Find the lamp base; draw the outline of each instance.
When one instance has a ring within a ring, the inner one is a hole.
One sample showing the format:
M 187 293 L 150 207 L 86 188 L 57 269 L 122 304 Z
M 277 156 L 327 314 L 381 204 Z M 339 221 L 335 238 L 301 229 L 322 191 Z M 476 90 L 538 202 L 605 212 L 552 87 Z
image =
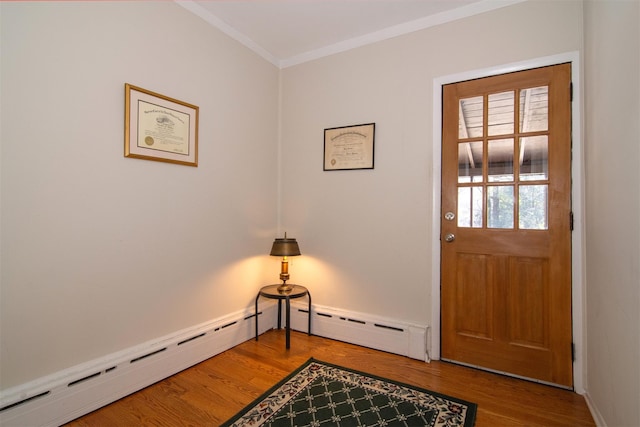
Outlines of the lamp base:
M 293 286 L 284 282 L 278 286 L 277 291 L 282 294 L 290 292 L 293 290 Z

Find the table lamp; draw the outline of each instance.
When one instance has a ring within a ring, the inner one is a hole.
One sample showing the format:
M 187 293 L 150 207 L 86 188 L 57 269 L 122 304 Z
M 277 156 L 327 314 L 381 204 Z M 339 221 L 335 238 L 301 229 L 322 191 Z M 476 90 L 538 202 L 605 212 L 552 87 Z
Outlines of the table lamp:
M 284 282 L 276 289 L 281 293 L 292 291 L 292 286 L 285 283 L 289 280 L 288 265 L 288 256 L 299 256 L 301 253 L 297 242 L 295 238 L 287 238 L 286 231 L 284 238 L 277 238 L 274 240 L 270 254 L 272 256 L 279 256 L 283 257 L 281 265 L 280 279 Z

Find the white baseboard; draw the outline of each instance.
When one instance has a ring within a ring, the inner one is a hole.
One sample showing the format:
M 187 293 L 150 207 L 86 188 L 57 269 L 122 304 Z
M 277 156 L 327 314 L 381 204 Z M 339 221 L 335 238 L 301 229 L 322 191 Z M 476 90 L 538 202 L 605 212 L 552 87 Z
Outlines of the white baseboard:
M 312 312 L 312 334 L 405 356 L 427 362 L 427 327 L 367 314 L 347 311 L 323 306 L 313 305 Z M 296 301 L 291 303 L 291 328 L 300 331 L 307 332 L 307 304 Z
M 31 426 L 58 426 L 81 416 L 150 385 L 255 337 L 255 320 L 252 309 L 247 309 L 92 361 L 16 387 L 0 392 L 0 425 L 6 427 Z M 426 360 L 426 327 L 320 306 L 312 306 L 312 334 L 398 354 L 421 360 Z M 277 312 L 275 302 L 260 302 L 259 325 L 261 334 L 277 325 Z M 307 304 L 294 301 L 291 305 L 291 329 L 307 332 Z
M 604 419 L 592 400 L 588 392 L 583 394 L 584 397 L 591 414 L 597 427 L 608 427 Z
M 0 425 L 7 427 L 28 426 L 58 426 L 90 412 L 172 375 L 250 339 L 255 338 L 255 320 L 252 309 L 229 315 L 92 361 L 4 391 L 0 395 Z M 273 328 L 276 316 L 275 305 L 271 304 L 260 308 L 260 333 Z

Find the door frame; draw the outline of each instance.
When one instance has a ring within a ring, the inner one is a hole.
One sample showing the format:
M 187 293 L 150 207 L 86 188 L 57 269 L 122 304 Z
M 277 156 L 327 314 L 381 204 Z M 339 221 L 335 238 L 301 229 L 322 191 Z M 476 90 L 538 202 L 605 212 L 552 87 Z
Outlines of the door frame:
M 431 295 L 432 309 L 430 337 L 428 344 L 428 357 L 433 360 L 440 360 L 441 340 L 440 332 L 441 302 L 440 288 L 441 280 L 440 264 L 441 260 L 440 230 L 441 224 L 441 155 L 442 133 L 442 86 L 462 81 L 570 62 L 573 87 L 572 118 L 572 187 L 571 192 L 574 227 L 571 238 L 572 246 L 572 330 L 575 349 L 575 359 L 573 363 L 574 390 L 580 394 L 585 394 L 584 384 L 585 354 L 585 320 L 584 245 L 584 168 L 582 132 L 581 69 L 579 51 L 574 51 L 560 54 L 438 77 L 433 80 L 432 190 L 433 197 L 432 204 L 432 268 Z

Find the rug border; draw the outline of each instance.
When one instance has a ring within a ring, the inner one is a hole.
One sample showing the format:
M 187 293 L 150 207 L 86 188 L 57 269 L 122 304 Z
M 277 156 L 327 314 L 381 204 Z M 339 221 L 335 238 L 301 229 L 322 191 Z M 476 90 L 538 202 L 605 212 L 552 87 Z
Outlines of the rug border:
M 225 427 L 229 426 L 239 419 L 248 412 L 248 410 L 267 397 L 281 386 L 292 378 L 313 362 L 325 363 L 311 357 L 305 362 L 282 379 L 251 402 L 240 409 L 233 417 L 223 423 L 218 427 Z
M 468 408 L 463 427 L 473 427 L 475 424 L 475 420 L 477 412 L 478 404 L 462 399 L 427 389 L 362 371 L 346 367 L 311 357 L 305 362 L 250 403 L 246 405 L 230 419 L 219 426 L 222 427 L 228 427 L 244 415 L 258 403 L 267 397 L 281 386 L 294 377 L 306 367 L 312 363 L 316 362 L 330 367 L 373 378 L 374 379 L 391 383 L 399 386 L 411 388 L 421 392 L 426 393 L 461 404 L 467 405 Z

